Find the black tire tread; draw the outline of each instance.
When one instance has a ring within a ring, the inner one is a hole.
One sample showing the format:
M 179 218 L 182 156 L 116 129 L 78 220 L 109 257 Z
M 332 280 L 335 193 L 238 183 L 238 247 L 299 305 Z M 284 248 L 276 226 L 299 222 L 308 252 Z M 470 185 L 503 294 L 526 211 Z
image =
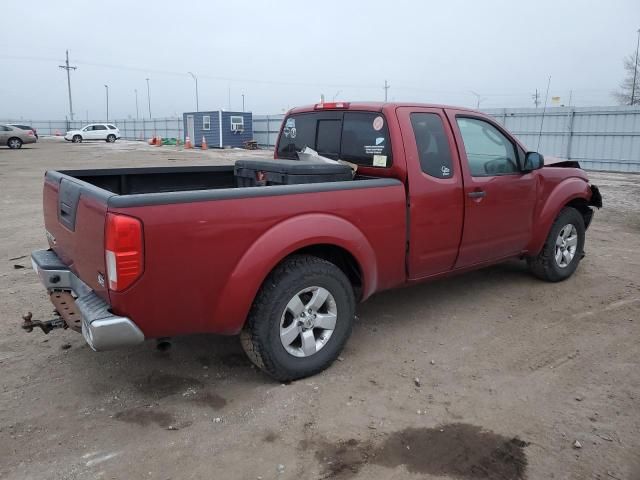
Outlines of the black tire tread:
M 19 149 L 22 147 L 23 143 L 23 142 L 20 138 L 16 137 L 10 137 L 7 141 L 7 146 L 12 149 Z M 19 141 L 19 145 L 16 147 L 10 147 L 10 143 L 12 139 L 13 140 L 16 139 Z
M 584 232 L 584 220 L 581 213 L 573 207 L 564 207 L 559 213 L 551 227 L 542 249 L 536 257 L 529 257 L 528 262 L 529 268 L 533 275 L 542 280 L 550 282 L 557 282 L 568 278 L 572 273 L 566 277 L 558 276 L 554 268 L 555 262 L 553 255 L 555 248 L 555 233 L 559 224 L 565 224 L 570 220 L 566 217 L 569 217 L 581 226 L 581 231 Z M 583 255 L 584 243 L 581 249 L 576 252 L 576 262 L 579 262 Z
M 263 284 L 254 301 L 240 336 L 241 345 L 249 358 L 256 366 L 272 377 L 280 381 L 289 381 L 299 378 L 313 375 L 325 369 L 329 365 L 322 365 L 307 371 L 302 375 L 294 375 L 289 371 L 279 366 L 270 353 L 265 343 L 257 334 L 257 327 L 259 322 L 269 321 L 268 315 L 273 299 L 276 295 L 280 284 L 288 277 L 299 272 L 320 273 L 324 270 L 326 274 L 342 278 L 345 288 L 351 290 L 350 299 L 352 312 L 355 308 L 355 300 L 350 282 L 341 270 L 332 263 L 321 258 L 309 255 L 294 255 L 287 258 L 272 271 Z M 351 324 L 347 333 L 338 348 L 338 352 L 342 350 L 351 332 Z

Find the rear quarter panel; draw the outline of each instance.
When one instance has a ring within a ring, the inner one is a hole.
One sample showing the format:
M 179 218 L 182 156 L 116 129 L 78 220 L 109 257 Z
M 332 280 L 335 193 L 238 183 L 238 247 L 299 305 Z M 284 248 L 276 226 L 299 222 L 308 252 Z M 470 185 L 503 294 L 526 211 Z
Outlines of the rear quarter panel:
M 399 182 L 391 186 L 275 196 L 116 208 L 110 210 L 140 218 L 144 225 L 145 269 L 141 278 L 126 291 L 119 293 L 111 292 L 110 298 L 113 312 L 131 317 L 148 337 L 166 336 L 204 332 L 235 334 L 241 329 L 256 293 L 267 275 L 285 256 L 302 247 L 317 244 L 334 244 L 349 250 L 359 261 L 366 277 L 364 298 L 375 291 L 403 284 L 405 277 L 405 196 L 403 184 Z

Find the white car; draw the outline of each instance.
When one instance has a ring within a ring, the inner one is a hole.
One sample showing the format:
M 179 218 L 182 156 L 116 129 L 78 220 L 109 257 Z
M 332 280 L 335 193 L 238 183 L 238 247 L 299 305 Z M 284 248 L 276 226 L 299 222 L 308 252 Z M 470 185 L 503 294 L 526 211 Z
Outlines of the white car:
M 66 141 L 71 141 L 75 143 L 80 143 L 87 140 L 100 140 L 112 143 L 121 137 L 119 129 L 112 124 L 108 124 L 90 124 L 79 130 L 72 130 L 67 132 L 64 137 Z

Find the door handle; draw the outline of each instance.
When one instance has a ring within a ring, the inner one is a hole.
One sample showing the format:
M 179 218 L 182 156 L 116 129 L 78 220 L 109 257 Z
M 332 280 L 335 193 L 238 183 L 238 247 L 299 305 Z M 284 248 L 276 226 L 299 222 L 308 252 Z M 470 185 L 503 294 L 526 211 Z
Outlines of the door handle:
M 484 191 L 473 191 L 468 193 L 468 197 L 472 198 L 473 199 L 481 198 L 486 196 L 486 192 Z

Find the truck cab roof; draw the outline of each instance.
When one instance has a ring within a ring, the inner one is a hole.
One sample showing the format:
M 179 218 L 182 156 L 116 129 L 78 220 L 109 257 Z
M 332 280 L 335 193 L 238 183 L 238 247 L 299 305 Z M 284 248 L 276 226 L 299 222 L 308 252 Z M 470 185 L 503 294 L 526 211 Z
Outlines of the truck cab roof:
M 438 108 L 439 109 L 452 109 L 472 112 L 482 114 L 480 111 L 462 107 L 439 104 L 434 104 L 415 102 L 376 102 L 372 101 L 364 102 L 333 102 L 328 102 L 312 104 L 296 107 L 288 111 L 287 114 L 291 114 L 315 111 L 330 110 L 376 111 L 382 111 L 386 108 L 401 107 Z

